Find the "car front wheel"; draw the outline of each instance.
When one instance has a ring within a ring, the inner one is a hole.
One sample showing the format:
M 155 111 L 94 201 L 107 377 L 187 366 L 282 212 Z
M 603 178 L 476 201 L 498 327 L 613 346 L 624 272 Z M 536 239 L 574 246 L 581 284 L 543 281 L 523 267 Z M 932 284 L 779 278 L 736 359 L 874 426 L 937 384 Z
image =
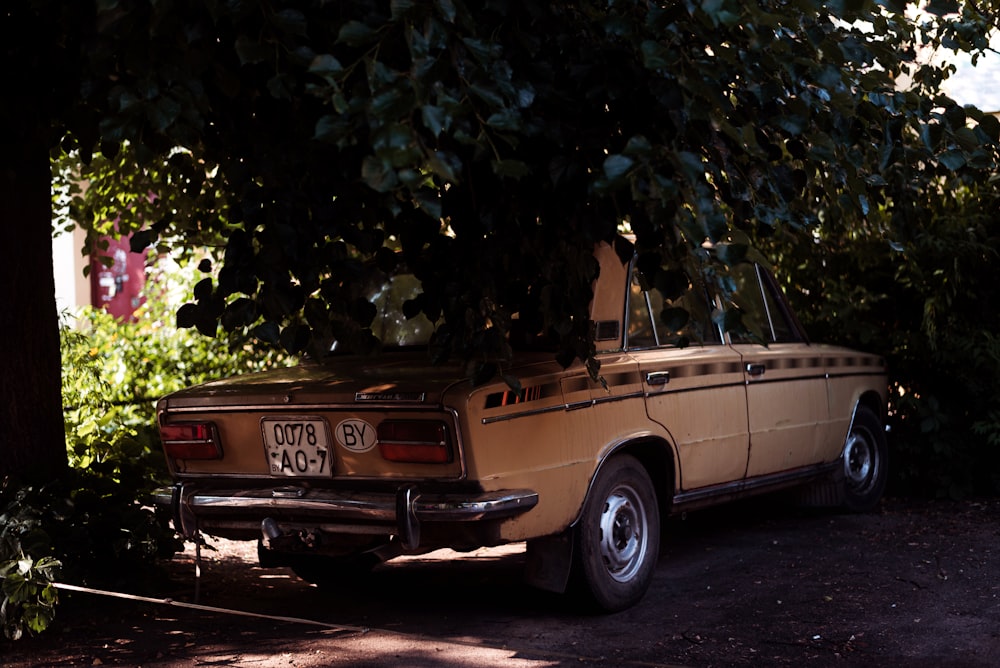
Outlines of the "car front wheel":
M 853 511 L 865 511 L 873 509 L 884 492 L 888 475 L 888 451 L 885 433 L 877 416 L 871 409 L 865 406 L 859 406 L 856 413 L 842 453 L 844 506 Z
M 614 612 L 630 607 L 640 600 L 650 585 L 658 558 L 660 535 L 660 520 L 656 494 L 648 474 L 636 458 L 626 455 L 618 455 L 609 460 L 600 470 L 589 494 L 576 530 L 575 571 L 577 590 L 597 609 L 604 612 Z

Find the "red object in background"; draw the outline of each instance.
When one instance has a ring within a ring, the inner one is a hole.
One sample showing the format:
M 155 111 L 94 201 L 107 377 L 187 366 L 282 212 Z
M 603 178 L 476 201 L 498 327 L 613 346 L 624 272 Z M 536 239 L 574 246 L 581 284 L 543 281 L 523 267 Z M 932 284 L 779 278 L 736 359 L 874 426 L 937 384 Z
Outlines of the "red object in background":
M 141 294 L 145 279 L 145 253 L 131 253 L 129 238 L 116 239 L 107 237 L 108 246 L 106 250 L 95 248 L 91 254 L 90 267 L 91 293 L 91 302 L 93 306 L 102 308 L 118 318 L 129 321 L 134 319 L 134 312 L 144 303 L 144 298 Z M 100 257 L 112 258 L 111 266 L 106 266 L 101 262 Z

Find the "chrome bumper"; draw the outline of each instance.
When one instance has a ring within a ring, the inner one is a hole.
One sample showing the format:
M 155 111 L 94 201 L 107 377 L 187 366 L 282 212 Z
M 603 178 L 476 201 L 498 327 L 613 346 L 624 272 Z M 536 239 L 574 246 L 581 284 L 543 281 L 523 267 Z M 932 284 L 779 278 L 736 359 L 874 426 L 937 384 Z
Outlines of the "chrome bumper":
M 153 495 L 153 504 L 170 511 L 176 529 L 187 537 L 192 537 L 202 528 L 210 533 L 212 527 L 259 529 L 264 518 L 292 519 L 297 523 L 310 523 L 322 530 L 347 533 L 393 533 L 407 550 L 419 547 L 420 522 L 471 522 L 501 519 L 525 512 L 538 504 L 538 493 L 531 490 L 504 490 L 474 494 L 451 494 L 421 493 L 415 484 L 402 486 L 393 493 L 354 493 L 286 486 L 239 490 L 203 489 L 191 483 L 179 483 L 171 487 L 156 490 Z

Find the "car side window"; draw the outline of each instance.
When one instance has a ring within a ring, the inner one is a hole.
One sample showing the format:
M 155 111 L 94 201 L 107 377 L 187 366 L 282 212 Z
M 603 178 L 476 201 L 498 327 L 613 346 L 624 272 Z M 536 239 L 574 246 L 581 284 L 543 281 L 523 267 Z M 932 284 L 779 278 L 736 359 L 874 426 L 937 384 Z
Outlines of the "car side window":
M 678 346 L 721 343 L 721 336 L 711 317 L 711 310 L 705 291 L 698 286 L 690 286 L 686 293 L 677 299 L 668 300 L 655 286 L 643 291 L 638 270 L 634 268 L 630 288 L 628 322 L 628 348 L 637 349 L 671 345 Z M 687 312 L 686 320 L 682 313 Z
M 802 336 L 797 326 L 789 319 L 788 312 L 774 282 L 760 265 L 746 263 L 733 268 L 732 275 L 736 283 L 736 291 L 733 296 L 733 303 L 743 314 L 742 322 L 753 336 L 733 332 L 733 342 L 748 343 L 756 339 L 765 343 L 782 343 L 803 341 Z

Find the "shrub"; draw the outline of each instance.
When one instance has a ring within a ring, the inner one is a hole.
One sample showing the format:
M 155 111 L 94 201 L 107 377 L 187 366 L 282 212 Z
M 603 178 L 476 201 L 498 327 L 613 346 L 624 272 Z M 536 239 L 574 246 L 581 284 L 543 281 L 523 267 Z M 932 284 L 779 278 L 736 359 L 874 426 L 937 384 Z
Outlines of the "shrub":
M 144 579 L 159 557 L 170 556 L 181 545 L 173 531 L 157 520 L 147 503 L 149 491 L 169 480 L 155 424 L 155 402 L 163 395 L 192 384 L 289 363 L 288 358 L 276 352 L 256 350 L 242 341 L 216 339 L 175 327 L 169 301 L 161 297 L 164 276 L 155 272 L 147 287 L 153 297 L 137 312 L 135 322 L 121 322 L 100 309 L 85 308 L 72 320 L 64 318 L 62 337 L 64 422 L 70 470 L 65 477 L 41 488 L 16 487 L 8 480 L 0 488 L 0 575 L 3 595 L 0 607 L 0 626 L 9 639 L 44 630 L 54 617 L 58 593 L 51 583 L 58 577 L 88 585 L 133 587 Z
M 42 528 L 41 510 L 31 497 L 32 490 L 25 488 L 13 491 L 4 483 L 0 490 L 0 573 L 2 596 L 0 607 L 0 627 L 6 637 L 17 640 L 27 632 L 42 632 L 54 618 L 57 592 L 52 583 L 59 573 L 60 562 L 54 557 L 48 533 Z
M 890 490 L 896 494 L 956 498 L 1000 494 L 1000 400 L 995 388 L 1000 372 L 1000 311 L 995 284 L 995 265 L 1000 256 L 1000 239 L 992 218 L 1000 200 L 994 184 L 973 184 L 951 181 L 942 184 L 942 191 L 925 194 L 931 203 L 924 218 L 914 219 L 873 210 L 868 223 L 820 228 L 813 238 L 776 234 L 761 244 L 783 269 L 787 292 L 809 332 L 816 340 L 863 348 L 886 356 L 890 377 Z

